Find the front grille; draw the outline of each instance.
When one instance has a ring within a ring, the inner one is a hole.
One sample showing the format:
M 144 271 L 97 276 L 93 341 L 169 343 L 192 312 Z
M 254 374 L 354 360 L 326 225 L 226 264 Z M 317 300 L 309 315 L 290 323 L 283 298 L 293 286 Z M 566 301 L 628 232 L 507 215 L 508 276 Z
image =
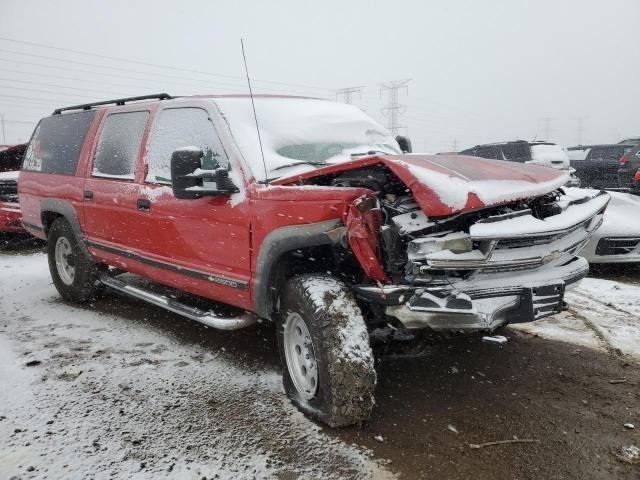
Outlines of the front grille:
M 638 248 L 640 241 L 640 237 L 629 237 L 625 238 L 602 238 L 598 243 L 596 250 L 596 255 L 622 255 L 631 253 Z
M 0 182 L 0 201 L 3 202 L 18 203 L 17 186 L 17 182 L 12 180 L 4 180 Z
M 535 236 L 525 236 L 503 239 L 498 240 L 495 250 L 519 248 L 525 248 L 537 245 L 543 245 L 551 243 L 561 238 L 566 236 L 580 228 L 587 228 L 592 219 L 590 218 L 576 225 L 570 229 L 560 233 Z

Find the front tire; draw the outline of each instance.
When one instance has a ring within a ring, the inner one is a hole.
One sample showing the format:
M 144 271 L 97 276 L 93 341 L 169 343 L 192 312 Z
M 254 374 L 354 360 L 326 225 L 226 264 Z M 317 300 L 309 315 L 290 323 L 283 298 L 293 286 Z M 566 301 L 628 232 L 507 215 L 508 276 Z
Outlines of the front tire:
M 80 247 L 79 240 L 68 222 L 64 218 L 59 218 L 54 221 L 49 230 L 47 250 L 50 273 L 54 284 L 59 293 L 65 300 L 76 303 L 84 303 L 95 297 L 99 289 L 98 274 L 98 269 L 95 262 Z
M 376 380 L 373 356 L 365 323 L 360 310 L 348 288 L 339 280 L 328 275 L 308 274 L 294 277 L 286 286 L 281 297 L 278 319 L 278 341 L 283 370 L 283 385 L 288 396 L 298 408 L 332 427 L 342 427 L 368 420 L 374 404 L 374 391 Z

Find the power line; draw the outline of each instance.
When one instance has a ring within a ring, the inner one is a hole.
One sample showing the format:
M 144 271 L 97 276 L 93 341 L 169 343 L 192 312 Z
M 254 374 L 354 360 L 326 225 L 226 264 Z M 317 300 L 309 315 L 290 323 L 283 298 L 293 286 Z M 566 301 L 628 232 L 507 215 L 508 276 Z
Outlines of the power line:
M 0 40 L 21 44 L 65 52 L 89 56 L 111 60 L 147 66 L 149 67 L 172 70 L 231 79 L 238 80 L 243 80 L 243 77 L 191 69 L 184 68 L 129 59 L 104 55 L 100 54 L 42 44 L 28 41 L 14 39 L 6 37 L 0 37 Z M 294 86 L 303 88 L 321 90 L 327 92 L 331 89 L 323 87 L 267 80 L 256 80 L 253 82 L 267 83 L 286 86 Z
M 235 91 L 244 91 L 244 85 L 210 80 L 182 77 L 180 76 L 134 70 L 113 66 L 108 66 L 70 60 L 23 52 L 17 52 L 8 50 L 0 49 L 0 52 L 19 55 L 24 55 L 51 61 L 64 62 L 95 68 L 126 72 L 129 80 L 152 81 L 158 81 L 158 77 L 171 79 L 173 83 L 178 84 L 175 80 L 179 80 L 181 84 L 187 85 L 188 83 L 191 87 L 202 89 L 204 85 L 211 86 L 219 86 L 229 89 L 230 86 Z M 66 66 L 51 65 L 12 59 L 0 58 L 0 61 L 4 61 L 10 63 L 19 63 L 34 66 L 41 68 L 50 68 L 67 71 L 73 71 L 85 74 L 122 78 L 122 74 L 118 74 L 98 71 L 89 71 L 85 69 L 76 69 Z M 275 88 L 262 86 L 258 86 L 258 90 L 279 93 L 291 93 L 302 94 L 299 92 L 295 92 L 290 89 Z M 131 73 L 148 76 L 154 78 L 143 78 L 136 76 L 130 76 Z M 316 93 L 309 96 L 318 96 Z
M 398 135 L 401 128 L 407 128 L 399 125 L 399 116 L 406 111 L 406 105 L 399 104 L 398 96 L 400 90 L 403 89 L 408 93 L 408 82 L 412 79 L 406 79 L 387 82 L 380 85 L 380 96 L 384 91 L 388 92 L 388 106 L 382 109 L 382 113 L 388 117 L 388 128 L 394 136 Z

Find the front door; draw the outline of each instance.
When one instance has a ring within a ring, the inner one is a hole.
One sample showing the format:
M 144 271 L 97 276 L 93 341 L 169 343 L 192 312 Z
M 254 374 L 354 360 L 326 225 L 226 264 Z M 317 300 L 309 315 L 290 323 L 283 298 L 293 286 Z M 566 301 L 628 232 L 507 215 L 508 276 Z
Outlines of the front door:
M 206 109 L 195 107 L 165 108 L 158 113 L 151 129 L 146 156 L 147 175 L 140 189 L 139 198 L 148 203 L 148 211 L 137 211 L 138 221 L 148 228 L 147 242 L 144 247 L 146 253 L 156 264 L 154 268 L 156 278 L 164 283 L 213 299 L 249 309 L 250 249 L 248 212 L 246 199 L 233 205 L 228 196 L 193 199 L 175 199 L 170 184 L 170 159 L 173 152 L 182 147 L 195 146 L 204 151 L 203 168 L 229 167 L 229 160 Z

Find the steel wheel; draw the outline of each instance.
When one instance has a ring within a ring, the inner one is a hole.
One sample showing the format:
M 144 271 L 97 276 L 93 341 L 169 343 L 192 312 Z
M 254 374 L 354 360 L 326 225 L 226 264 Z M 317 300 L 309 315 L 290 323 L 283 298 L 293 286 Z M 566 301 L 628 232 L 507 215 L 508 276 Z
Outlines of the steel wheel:
M 287 317 L 284 326 L 284 350 L 287 367 L 289 374 L 294 385 L 301 397 L 307 400 L 314 398 L 318 387 L 318 371 L 314 349 L 310 334 L 306 324 L 301 316 L 298 313 L 290 312 Z
M 73 261 L 73 253 L 71 245 L 67 238 L 62 236 L 57 239 L 55 247 L 55 260 L 57 271 L 61 280 L 67 285 L 72 285 L 75 278 L 75 267 Z

